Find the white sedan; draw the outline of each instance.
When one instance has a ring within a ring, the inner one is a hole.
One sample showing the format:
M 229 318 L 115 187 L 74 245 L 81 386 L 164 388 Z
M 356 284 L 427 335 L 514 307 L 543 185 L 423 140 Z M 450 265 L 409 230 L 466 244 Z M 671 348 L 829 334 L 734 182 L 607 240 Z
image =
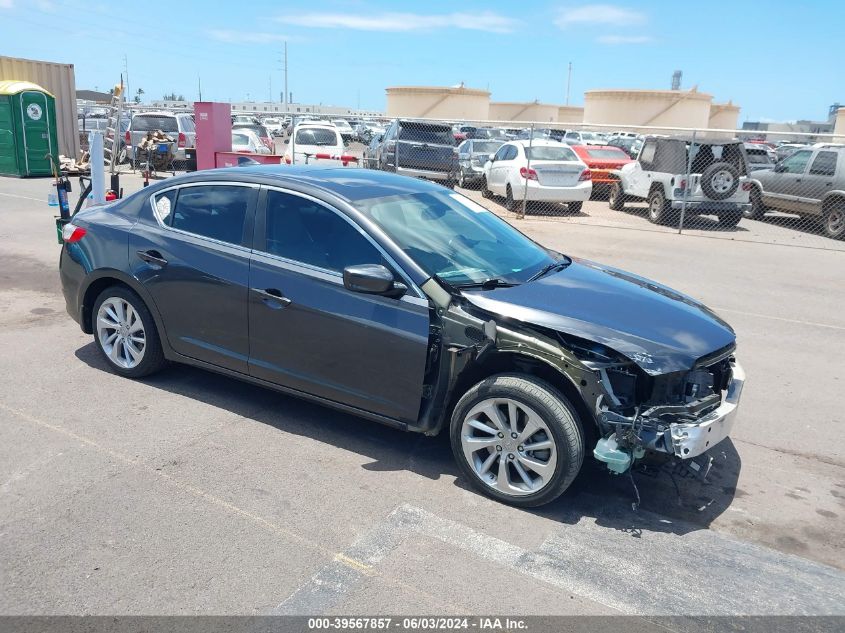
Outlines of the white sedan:
M 506 208 L 515 211 L 522 200 L 566 203 L 570 211 L 579 212 L 584 201 L 589 199 L 592 191 L 591 172 L 568 145 L 554 141 L 534 139 L 532 143 L 528 140 L 513 141 L 503 144 L 484 166 L 484 180 L 482 184 L 482 194 L 487 198 L 497 195 L 504 197 Z
M 259 138 L 252 130 L 243 128 L 237 128 L 232 130 L 232 151 L 236 152 L 264 154 L 271 154 L 270 150 Z

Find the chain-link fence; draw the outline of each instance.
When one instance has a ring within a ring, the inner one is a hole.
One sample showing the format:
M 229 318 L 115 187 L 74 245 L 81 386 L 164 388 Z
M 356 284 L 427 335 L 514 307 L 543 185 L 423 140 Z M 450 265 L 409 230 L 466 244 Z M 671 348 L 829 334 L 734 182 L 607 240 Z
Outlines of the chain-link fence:
M 505 216 L 696 234 L 731 239 L 845 250 L 845 144 L 837 144 L 831 135 L 805 135 L 784 133 L 768 138 L 766 132 L 525 123 L 496 121 L 455 123 L 439 120 L 397 119 L 359 123 L 348 151 L 362 157 L 359 166 L 428 179 L 452 187 Z

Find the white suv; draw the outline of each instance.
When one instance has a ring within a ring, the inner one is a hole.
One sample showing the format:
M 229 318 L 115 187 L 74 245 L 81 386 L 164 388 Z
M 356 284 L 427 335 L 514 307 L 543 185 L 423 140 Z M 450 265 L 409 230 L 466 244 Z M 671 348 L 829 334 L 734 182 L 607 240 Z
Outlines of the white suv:
M 622 210 L 626 201 L 648 201 L 648 216 L 650 221 L 657 224 L 670 224 L 678 221 L 682 208 L 689 215 L 716 215 L 721 226 L 735 226 L 751 208 L 750 197 L 751 183 L 748 179 L 747 159 L 742 141 L 699 138 L 677 137 L 646 137 L 637 160 L 611 172 L 618 181 L 610 188 L 609 203 L 611 209 Z

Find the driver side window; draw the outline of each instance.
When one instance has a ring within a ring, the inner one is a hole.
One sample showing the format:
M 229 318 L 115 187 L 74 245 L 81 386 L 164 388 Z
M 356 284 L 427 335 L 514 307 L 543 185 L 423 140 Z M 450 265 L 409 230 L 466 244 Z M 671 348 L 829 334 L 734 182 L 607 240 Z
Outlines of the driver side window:
M 803 174 L 813 152 L 808 150 L 803 150 L 794 153 L 781 162 L 782 167 L 781 171 L 784 173 L 795 174 Z
M 494 157 L 494 161 L 499 161 L 504 160 L 507 153 L 509 147 L 511 147 L 507 145 L 502 145 L 496 153 Z
M 639 156 L 639 161 L 644 170 L 651 170 L 656 154 L 656 142 L 647 142 L 642 149 Z

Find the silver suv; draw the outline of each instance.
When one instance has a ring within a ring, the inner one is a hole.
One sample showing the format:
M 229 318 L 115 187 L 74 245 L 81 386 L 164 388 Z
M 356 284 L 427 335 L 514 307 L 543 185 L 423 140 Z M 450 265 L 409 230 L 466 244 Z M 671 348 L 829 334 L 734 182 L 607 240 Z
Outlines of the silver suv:
M 192 113 L 176 113 L 163 111 L 161 112 L 146 112 L 137 114 L 132 117 L 128 130 L 125 134 L 126 149 L 128 159 L 136 164 L 143 158 L 135 156 L 135 149 L 149 132 L 160 130 L 175 140 L 176 144 L 174 155 L 174 160 L 186 160 L 185 148 L 195 148 L 195 127 Z
M 746 217 L 758 219 L 763 217 L 767 210 L 780 211 L 820 219 L 826 236 L 836 239 L 845 238 L 845 144 L 818 144 L 811 147 L 799 149 L 780 161 L 771 169 L 752 172 L 751 209 L 745 213 Z

